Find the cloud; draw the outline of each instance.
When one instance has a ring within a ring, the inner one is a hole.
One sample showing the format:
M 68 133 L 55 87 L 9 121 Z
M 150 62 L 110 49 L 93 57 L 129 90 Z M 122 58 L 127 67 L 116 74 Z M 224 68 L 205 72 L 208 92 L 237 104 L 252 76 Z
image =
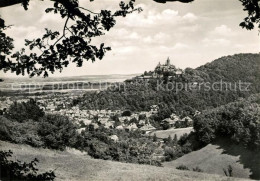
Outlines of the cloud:
M 109 32 L 108 32 L 106 36 L 108 36 L 112 39 L 115 39 L 119 41 L 130 41 L 135 40 L 135 41 L 141 38 L 141 35 L 140 37 L 139 33 L 125 29 L 126 28 L 114 28 L 114 29 Z
M 173 46 L 165 46 L 163 45 L 159 46 L 160 50 L 164 51 L 165 52 L 172 53 L 172 51 L 178 50 L 178 51 L 182 50 L 186 50 L 186 49 L 190 48 L 190 46 L 184 43 L 178 42 Z
M 170 40 L 171 36 L 168 34 L 161 32 L 158 33 L 153 36 L 147 36 L 142 39 L 144 43 L 146 43 L 150 44 L 154 43 L 159 44 L 157 43 L 162 44 L 163 44 Z
M 24 46 L 25 42 L 24 40 L 27 39 L 31 40 L 40 37 L 42 37 L 43 31 L 42 29 L 42 31 L 38 28 L 34 26 L 24 27 L 26 26 L 14 26 L 6 30 L 6 34 L 13 38 L 14 40 L 14 44 L 15 50 L 21 50 L 19 49 L 26 47 Z
M 173 49 L 177 50 L 175 49 L 185 49 L 189 48 L 189 45 L 182 43 L 176 43 L 173 48 Z
M 140 28 L 144 27 L 148 27 L 161 25 L 165 26 L 176 25 L 181 24 L 192 23 L 199 19 L 198 18 L 198 17 L 192 13 L 188 13 L 183 16 L 180 15 L 178 11 L 170 9 L 166 9 L 159 12 L 154 9 L 150 9 L 148 10 L 143 12 L 139 14 L 135 13 L 130 15 L 125 18 L 124 24 L 129 27 L 140 27 Z
M 231 41 L 223 38 L 217 38 L 213 39 L 215 38 L 212 39 L 206 38 L 202 40 L 202 41 L 204 45 L 204 46 L 209 47 L 214 46 L 218 46 L 218 48 L 222 48 L 220 47 L 223 46 L 221 47 L 226 46 L 224 47 L 229 46 L 231 42 L 229 42 Z
M 182 19 L 189 21 L 189 22 L 193 22 L 197 20 L 199 18 L 192 13 L 188 13 L 182 17 L 184 18 Z
M 138 51 L 138 47 L 134 46 L 126 46 L 122 47 L 116 47 L 113 49 L 113 53 L 120 55 L 132 55 L 137 49 Z
M 211 32 L 212 35 L 225 36 L 231 36 L 233 33 L 231 29 L 232 28 L 230 28 L 226 25 L 222 25 L 217 27 Z
M 136 40 L 140 38 L 139 34 L 135 33 L 137 32 L 132 32 L 127 38 L 131 39 Z
M 29 35 L 35 34 L 35 31 L 39 30 L 34 26 L 24 27 L 26 26 L 14 26 L 12 27 L 6 31 L 8 35 L 12 36 L 13 37 L 25 37 Z

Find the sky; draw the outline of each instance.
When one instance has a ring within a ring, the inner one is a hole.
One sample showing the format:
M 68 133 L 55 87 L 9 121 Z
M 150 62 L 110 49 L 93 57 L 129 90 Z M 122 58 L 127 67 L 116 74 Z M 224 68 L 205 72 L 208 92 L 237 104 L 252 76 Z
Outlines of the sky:
M 117 22 L 114 28 L 109 31 L 105 35 L 94 40 L 95 43 L 104 42 L 106 46 L 110 46 L 112 51 L 107 52 L 104 58 L 93 63 L 85 61 L 82 68 L 71 64 L 61 72 L 57 72 L 49 77 L 91 75 L 118 74 L 129 74 L 140 73 L 154 69 L 158 62 L 164 63 L 168 57 L 175 66 L 183 69 L 187 67 L 195 68 L 206 63 L 214 60 L 223 56 L 241 53 L 260 53 L 258 29 L 250 31 L 240 28 L 239 23 L 246 17 L 247 13 L 243 11 L 243 7 L 239 0 L 196 0 L 191 3 L 167 2 L 166 4 L 162 4 L 149 0 L 137 0 L 135 7 L 143 7 L 143 12 L 130 14 L 125 18 L 117 18 Z M 45 8 L 53 6 L 53 2 L 36 0 L 30 2 L 28 11 L 24 11 L 21 5 L 16 5 L 0 9 L 0 15 L 5 20 L 7 25 L 14 25 L 5 32 L 16 41 L 14 43 L 16 51 L 24 47 L 24 39 L 31 39 L 39 37 L 44 33 L 44 28 L 47 27 L 53 30 L 62 30 L 65 21 L 57 15 L 44 13 Z M 115 0 L 96 0 L 92 3 L 87 0 L 80 0 L 80 5 L 98 13 L 102 9 L 108 9 L 115 11 L 118 7 L 119 1 Z M 16 74 L 6 73 L 3 75 L 12 77 Z

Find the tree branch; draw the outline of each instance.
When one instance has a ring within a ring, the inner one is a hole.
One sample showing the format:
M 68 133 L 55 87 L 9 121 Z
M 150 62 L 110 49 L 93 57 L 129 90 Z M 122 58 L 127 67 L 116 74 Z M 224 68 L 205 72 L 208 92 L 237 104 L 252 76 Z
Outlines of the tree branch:
M 6 7 L 18 4 L 22 3 L 22 0 L 1 0 L 0 3 L 0 8 Z
M 85 10 L 93 14 L 97 14 L 97 15 L 101 13 L 96 13 L 88 9 L 81 7 L 79 7 L 77 8 Z
M 53 45 L 53 47 L 63 38 L 65 37 L 65 31 L 69 18 L 69 14 L 65 22 L 65 24 L 63 30 L 63 34 Z

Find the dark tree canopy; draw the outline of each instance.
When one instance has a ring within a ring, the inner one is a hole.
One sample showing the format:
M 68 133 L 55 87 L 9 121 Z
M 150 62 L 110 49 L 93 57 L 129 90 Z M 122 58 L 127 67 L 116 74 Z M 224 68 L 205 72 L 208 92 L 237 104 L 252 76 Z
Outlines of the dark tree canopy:
M 246 17 L 242 23 L 240 23 L 240 26 L 249 30 L 252 30 L 254 28 L 254 24 L 258 25 L 258 27 L 256 28 L 260 29 L 260 1 L 258 0 L 238 0 L 241 1 L 244 8 L 243 10 L 248 12 L 248 16 Z

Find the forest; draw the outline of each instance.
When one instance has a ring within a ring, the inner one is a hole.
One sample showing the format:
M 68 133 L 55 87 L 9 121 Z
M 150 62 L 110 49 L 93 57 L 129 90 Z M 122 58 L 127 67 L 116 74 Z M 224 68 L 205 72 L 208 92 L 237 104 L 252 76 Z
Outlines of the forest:
M 260 62 L 259 54 L 237 54 L 235 55 L 222 57 L 212 62 L 199 67 L 195 69 L 189 68 L 185 68 L 185 74 L 181 77 L 177 77 L 170 81 L 181 83 L 208 83 L 212 84 L 221 81 L 231 83 L 231 89 L 223 90 L 206 89 L 206 87 L 199 89 L 185 90 L 176 92 L 176 89 L 170 90 L 157 90 L 157 79 L 152 79 L 147 83 L 137 82 L 139 83 L 130 83 L 127 79 L 124 89 L 116 89 L 97 92 L 87 92 L 84 96 L 74 100 L 71 106 L 78 105 L 83 109 L 109 109 L 113 110 L 120 109 L 128 109 L 134 111 L 140 111 L 149 110 L 151 105 L 159 105 L 161 111 L 164 118 L 168 117 L 172 111 L 183 117 L 187 115 L 192 116 L 196 110 L 200 111 L 217 107 L 234 101 L 240 97 L 244 97 L 245 98 L 252 94 L 260 92 L 260 74 L 259 70 Z M 234 85 L 240 81 L 250 85 L 248 90 L 243 89 L 239 90 L 234 90 Z M 162 86 L 166 86 L 168 79 L 164 78 L 160 81 L 166 80 Z

